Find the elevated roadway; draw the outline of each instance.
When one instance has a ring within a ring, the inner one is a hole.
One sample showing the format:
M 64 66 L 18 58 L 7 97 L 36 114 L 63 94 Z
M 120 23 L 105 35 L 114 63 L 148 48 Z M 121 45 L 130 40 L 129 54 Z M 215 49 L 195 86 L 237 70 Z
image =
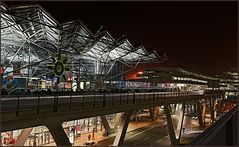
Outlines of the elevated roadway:
M 203 93 L 193 92 L 153 92 L 149 93 L 122 93 L 102 94 L 80 95 L 58 96 L 44 96 L 14 97 L 6 97 L 1 99 L 2 107 L 1 109 L 2 115 L 1 123 L 2 125 L 1 131 L 6 131 L 42 125 L 44 124 L 44 120 L 51 119 L 57 120 L 63 122 L 72 120 L 104 115 L 115 113 L 123 112 L 136 109 L 150 108 L 150 107 L 162 105 L 166 103 L 174 103 L 193 100 L 203 98 Z
M 57 145 L 71 145 L 62 127 L 62 122 L 73 120 L 97 116 L 102 116 L 115 113 L 123 113 L 121 123 L 113 144 L 113 146 L 122 145 L 130 118 L 134 110 L 147 108 L 150 109 L 154 107 L 163 105 L 165 110 L 169 132 L 169 134 L 172 145 L 179 145 L 180 140 L 185 108 L 187 102 L 194 101 L 197 106 L 200 124 L 202 124 L 205 114 L 207 105 L 209 105 L 211 113 L 212 121 L 214 118 L 214 113 L 216 110 L 217 101 L 222 101 L 222 93 L 218 93 L 212 92 L 212 93 L 190 92 L 147 92 L 143 93 L 120 93 L 79 95 L 57 96 L 47 96 L 9 97 L 1 98 L 2 106 L 2 116 L 1 123 L 2 125 L 1 130 L 2 132 L 19 129 L 33 127 L 43 125 L 47 127 L 51 133 Z M 180 120 L 176 132 L 175 131 L 172 122 L 171 116 L 173 104 L 177 104 L 180 102 L 182 106 L 180 114 Z

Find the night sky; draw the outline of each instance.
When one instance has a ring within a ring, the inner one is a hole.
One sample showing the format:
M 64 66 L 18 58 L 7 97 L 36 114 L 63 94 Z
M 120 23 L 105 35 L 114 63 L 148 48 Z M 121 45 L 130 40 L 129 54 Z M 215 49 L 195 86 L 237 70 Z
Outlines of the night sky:
M 160 64 L 157 66 L 166 66 L 183 67 L 202 73 L 214 76 L 228 70 L 233 67 L 237 68 L 238 58 L 237 34 L 238 34 L 237 25 L 238 21 L 237 2 L 161 2 L 159 1 L 153 2 L 87 2 L 77 1 L 79 2 L 37 2 L 41 5 L 57 20 L 60 22 L 64 22 L 79 18 L 94 34 L 102 25 L 116 39 L 124 35 L 125 35 L 133 45 L 144 45 L 147 50 L 151 50 L 164 51 L 167 55 L 169 59 L 166 64 Z M 14 4 L 12 2 L 8 4 Z

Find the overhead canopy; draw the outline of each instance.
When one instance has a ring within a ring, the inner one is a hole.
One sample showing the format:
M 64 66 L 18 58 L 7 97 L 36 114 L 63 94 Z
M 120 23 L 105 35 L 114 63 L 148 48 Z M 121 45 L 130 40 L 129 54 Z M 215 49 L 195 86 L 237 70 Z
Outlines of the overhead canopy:
M 90 59 L 102 62 L 110 62 L 119 61 L 129 63 L 140 61 L 148 62 L 149 61 L 162 61 L 166 60 L 165 54 L 160 55 L 155 51 L 149 54 L 143 46 L 134 47 L 127 38 L 115 40 L 105 29 L 104 31 L 100 30 L 94 34 L 79 20 L 76 20 L 64 23 L 60 23 L 56 20 L 46 11 L 42 7 L 38 5 L 16 6 L 8 7 L 2 3 L 1 8 L 1 37 L 2 51 L 2 55 L 7 62 L 23 61 L 27 62 L 30 54 L 30 61 L 32 62 L 45 60 L 51 56 L 55 56 L 59 52 L 70 55 L 72 60 L 76 61 L 79 59 Z

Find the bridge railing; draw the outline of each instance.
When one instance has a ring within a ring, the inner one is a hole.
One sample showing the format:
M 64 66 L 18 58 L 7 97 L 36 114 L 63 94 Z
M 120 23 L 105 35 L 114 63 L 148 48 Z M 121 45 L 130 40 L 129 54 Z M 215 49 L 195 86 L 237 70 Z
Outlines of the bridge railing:
M 35 111 L 36 114 L 43 113 L 63 111 L 80 110 L 99 108 L 110 107 L 116 107 L 130 105 L 140 105 L 149 104 L 157 102 L 164 102 L 172 100 L 178 100 L 189 97 L 202 95 L 201 93 L 195 92 L 147 92 L 143 93 L 106 93 L 100 94 L 96 93 L 88 95 L 83 94 L 81 95 L 75 95 L 61 96 L 57 95 L 51 96 L 42 96 L 22 97 L 18 96 L 18 97 L 5 98 L 1 99 L 2 103 L 2 113 L 9 112 L 15 112 L 18 117 L 20 112 L 27 111 Z
M 238 121 L 231 124 L 227 124 L 230 123 L 232 117 L 236 117 L 237 120 L 238 118 L 238 104 L 234 104 L 234 107 L 231 109 L 224 115 L 218 120 L 214 123 L 208 128 L 195 138 L 188 144 L 185 146 L 219 146 L 223 145 L 227 146 L 230 145 L 230 147 L 233 143 L 231 141 L 231 144 L 227 144 L 228 140 L 230 140 L 233 138 L 237 140 L 238 138 L 238 134 L 237 130 L 236 129 L 234 130 L 233 129 L 238 127 Z M 221 138 L 220 135 L 224 135 L 224 138 Z M 226 144 L 220 144 L 220 143 L 224 142 Z M 220 140 L 218 140 L 218 137 L 220 137 Z M 234 131 L 237 132 L 237 133 L 232 132 Z M 218 143 L 216 142 L 219 142 L 219 145 Z M 227 129 L 229 130 L 226 130 Z

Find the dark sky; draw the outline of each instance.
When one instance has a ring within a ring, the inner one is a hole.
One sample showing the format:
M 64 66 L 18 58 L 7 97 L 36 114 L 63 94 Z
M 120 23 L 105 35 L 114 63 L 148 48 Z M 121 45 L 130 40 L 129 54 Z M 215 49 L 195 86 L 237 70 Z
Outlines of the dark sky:
M 116 39 L 125 34 L 132 44 L 143 44 L 146 49 L 154 49 L 160 51 L 165 51 L 169 59 L 166 64 L 170 66 L 184 67 L 196 71 L 210 75 L 215 75 L 228 70 L 232 67 L 238 67 L 238 49 L 237 42 L 238 38 L 237 21 L 237 2 L 161 2 L 159 1 L 153 2 L 87 2 L 77 1 L 79 2 L 39 2 L 54 18 L 60 22 L 68 21 L 74 19 L 80 19 L 94 34 L 102 25 Z

